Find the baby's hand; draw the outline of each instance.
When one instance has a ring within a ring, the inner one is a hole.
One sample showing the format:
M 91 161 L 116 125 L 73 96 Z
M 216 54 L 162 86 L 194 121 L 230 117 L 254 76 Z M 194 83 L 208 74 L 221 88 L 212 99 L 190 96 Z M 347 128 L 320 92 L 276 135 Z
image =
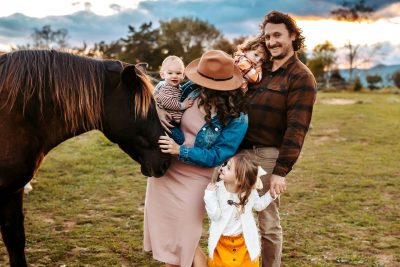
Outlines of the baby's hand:
M 186 98 L 182 103 L 183 109 L 187 109 L 191 107 L 193 105 L 194 101 L 192 99 Z
M 215 191 L 217 187 L 215 183 L 209 183 L 207 186 L 207 190 L 211 191 Z

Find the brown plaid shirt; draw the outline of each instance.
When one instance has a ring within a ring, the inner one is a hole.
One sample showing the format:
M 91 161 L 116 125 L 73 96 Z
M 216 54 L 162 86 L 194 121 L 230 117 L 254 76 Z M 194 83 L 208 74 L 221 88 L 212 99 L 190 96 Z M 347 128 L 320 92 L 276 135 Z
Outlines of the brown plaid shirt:
M 314 77 L 310 70 L 299 60 L 295 54 L 282 66 L 277 70 L 273 72 L 271 70 L 272 64 L 265 64 L 262 71 L 263 77 L 260 83 L 250 85 L 248 93 L 249 107 L 248 106 L 249 126 L 245 139 L 240 148 L 265 147 L 275 147 L 279 148 L 279 154 L 273 174 L 285 176 L 290 172 L 300 153 L 304 139 L 309 127 L 314 103 L 316 96 L 316 82 Z

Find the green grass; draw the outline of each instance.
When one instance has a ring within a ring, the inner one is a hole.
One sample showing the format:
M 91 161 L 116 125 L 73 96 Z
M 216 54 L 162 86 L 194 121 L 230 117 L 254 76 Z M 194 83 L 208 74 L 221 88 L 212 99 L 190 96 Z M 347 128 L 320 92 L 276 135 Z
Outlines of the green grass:
M 307 137 L 301 157 L 288 177 L 288 191 L 282 196 L 281 215 L 284 231 L 283 266 L 400 266 L 400 163 L 400 95 L 387 94 L 319 93 L 312 123 L 312 128 Z M 142 250 L 142 239 L 143 209 L 146 180 L 140 172 L 137 164 L 97 132 L 90 132 L 63 143 L 51 152 L 45 159 L 33 182 L 34 189 L 25 199 L 27 250 L 27 259 L 31 266 L 163 266 Z M 340 105 L 326 104 L 332 98 L 337 99 L 355 100 L 355 104 Z M 8 265 L 4 245 L 0 245 L 0 266 Z M 205 229 L 202 241 L 204 247 L 207 235 Z

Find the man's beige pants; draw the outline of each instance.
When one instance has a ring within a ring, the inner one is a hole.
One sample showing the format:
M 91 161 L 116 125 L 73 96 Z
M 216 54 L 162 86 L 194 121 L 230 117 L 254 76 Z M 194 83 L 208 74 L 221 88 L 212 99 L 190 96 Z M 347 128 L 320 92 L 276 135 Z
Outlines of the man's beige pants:
M 274 201 L 264 210 L 258 213 L 259 225 L 261 237 L 261 249 L 262 267 L 277 267 L 281 265 L 282 245 L 283 238 L 282 235 L 282 229 L 280 223 L 279 211 L 280 201 L 279 197 Z M 279 154 L 279 149 L 272 147 L 264 147 L 260 148 L 244 149 L 238 153 L 247 153 L 252 157 L 253 161 L 264 169 L 267 173 L 267 175 L 262 176 L 261 179 L 263 183 L 263 189 L 259 191 L 260 196 L 264 194 L 269 190 L 270 184 L 270 178 L 276 163 L 276 160 Z

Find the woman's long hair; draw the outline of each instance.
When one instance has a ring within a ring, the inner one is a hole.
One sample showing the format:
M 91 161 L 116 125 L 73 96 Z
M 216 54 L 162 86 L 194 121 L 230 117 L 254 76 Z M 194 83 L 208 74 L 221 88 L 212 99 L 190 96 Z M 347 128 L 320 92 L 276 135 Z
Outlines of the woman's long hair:
M 225 127 L 231 119 L 239 117 L 241 112 L 246 112 L 245 96 L 241 89 L 225 91 L 214 90 L 203 87 L 200 94 L 199 107 L 203 106 L 206 113 L 205 119 L 206 123 L 210 124 L 212 116 L 211 111 L 213 105 L 216 109 L 216 112 L 219 119 Z

